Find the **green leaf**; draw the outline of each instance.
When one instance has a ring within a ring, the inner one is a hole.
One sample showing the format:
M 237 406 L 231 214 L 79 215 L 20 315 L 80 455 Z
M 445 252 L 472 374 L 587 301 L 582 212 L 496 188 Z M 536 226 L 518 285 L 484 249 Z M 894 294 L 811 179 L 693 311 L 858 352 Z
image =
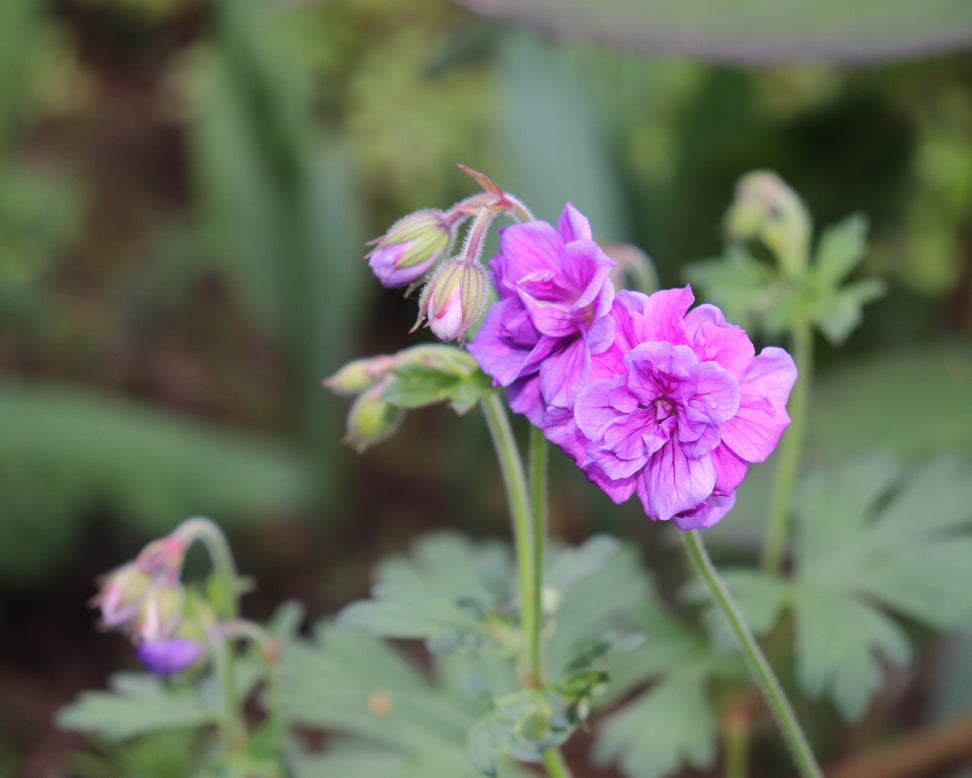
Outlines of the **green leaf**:
M 477 404 L 484 394 L 492 390 L 491 380 L 481 371 L 477 369 L 464 375 L 447 372 L 439 368 L 423 365 L 409 364 L 397 367 L 394 371 L 396 377 L 382 392 L 381 397 L 385 402 L 403 408 L 415 408 L 442 402 L 449 402 L 452 408 L 459 414 L 465 413 Z
M 972 551 L 972 474 L 968 465 L 950 457 L 935 459 L 906 475 L 898 463 L 884 456 L 874 456 L 846 464 L 836 472 L 812 472 L 801 484 L 795 499 L 797 570 L 790 599 L 796 625 L 798 678 L 808 693 L 831 695 L 846 718 L 858 717 L 881 679 L 875 653 L 883 652 L 891 662 L 903 663 L 909 656 L 909 644 L 903 631 L 872 604 L 876 601 L 937 629 L 963 628 L 972 618 L 968 592 L 972 587 L 972 567 L 967 562 Z
M 380 566 L 371 599 L 351 604 L 340 613 L 339 621 L 342 625 L 357 627 L 377 636 L 425 639 L 432 650 L 440 652 L 460 648 L 478 648 L 497 644 L 494 629 L 503 630 L 503 622 L 500 618 L 486 619 L 510 593 L 505 583 L 499 590 L 489 585 L 488 580 L 502 581 L 513 574 L 509 557 L 495 545 L 478 549 L 460 536 L 439 534 L 420 539 L 409 557 L 393 559 Z
M 704 672 L 685 672 L 670 675 L 632 702 L 622 708 L 603 722 L 594 751 L 594 759 L 599 765 L 617 761 L 630 778 L 660 778 L 687 764 L 703 770 L 714 763 L 717 720 L 706 690 L 707 678 Z
M 863 257 L 866 248 L 867 226 L 867 219 L 859 214 L 854 214 L 835 225 L 828 227 L 823 233 L 819 241 L 813 266 L 815 280 L 823 287 L 835 287 L 856 268 Z
M 883 279 L 865 279 L 826 294 L 816 305 L 813 315 L 813 320 L 827 339 L 832 343 L 837 344 L 843 343 L 851 333 L 861 322 L 863 306 L 883 296 L 888 288 Z
M 880 683 L 882 671 L 875 652 L 882 652 L 892 663 L 903 664 L 910 658 L 910 647 L 904 632 L 888 617 L 840 589 L 816 589 L 810 586 L 797 586 L 792 601 L 796 632 L 797 677 L 802 687 L 813 696 L 831 696 L 845 718 L 851 720 L 858 718 L 863 712 L 870 696 Z
M 147 674 L 120 673 L 113 676 L 110 682 L 111 692 L 84 692 L 78 700 L 62 709 L 57 718 L 59 726 L 114 740 L 118 740 L 168 729 L 188 729 L 216 723 L 221 713 L 217 694 L 202 695 L 189 684 L 174 686 Z
M 853 63 L 882 61 L 926 55 L 933 51 L 958 49 L 972 44 L 972 8 L 962 0 L 926 0 L 920 4 L 907 0 L 810 0 L 781 0 L 769 5 L 762 0 L 737 0 L 733 3 L 672 3 L 661 0 L 602 0 L 596 4 L 579 0 L 552 3 L 546 0 L 459 0 L 464 5 L 483 14 L 514 20 L 577 39 L 723 62 L 755 63 L 813 61 Z

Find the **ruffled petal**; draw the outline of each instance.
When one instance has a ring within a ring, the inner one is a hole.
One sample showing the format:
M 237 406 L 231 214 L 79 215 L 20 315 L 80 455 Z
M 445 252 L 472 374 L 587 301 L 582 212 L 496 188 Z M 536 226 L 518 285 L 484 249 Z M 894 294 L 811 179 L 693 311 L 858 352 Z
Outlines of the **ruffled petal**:
M 775 448 L 782 434 L 790 422 L 785 405 L 797 376 L 795 364 L 787 351 L 773 347 L 767 347 L 753 361 L 746 373 L 741 384 L 741 399 L 738 413 L 722 425 L 722 441 L 731 448 L 734 453 L 747 462 L 763 462 Z
M 720 494 L 714 494 L 706 500 L 693 511 L 675 516 L 672 521 L 680 530 L 688 530 L 699 529 L 712 526 L 722 519 L 735 504 L 736 497 L 735 492 L 726 495 Z
M 670 441 L 649 459 L 642 476 L 637 483 L 637 491 L 649 518 L 664 521 L 669 520 L 678 514 L 693 511 L 712 494 L 715 483 L 715 470 L 709 455 L 698 459 L 688 459 L 676 441 Z

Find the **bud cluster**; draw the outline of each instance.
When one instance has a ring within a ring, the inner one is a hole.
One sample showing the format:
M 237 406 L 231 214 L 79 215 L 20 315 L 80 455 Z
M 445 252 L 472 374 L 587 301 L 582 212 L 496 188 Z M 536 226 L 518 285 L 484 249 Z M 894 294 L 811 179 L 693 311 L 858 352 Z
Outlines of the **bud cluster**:
M 103 627 L 127 631 L 138 646 L 137 655 L 149 669 L 161 675 L 168 675 L 182 670 L 196 663 L 204 654 L 204 645 L 190 637 L 192 629 L 185 629 L 186 594 L 180 580 L 186 549 L 184 541 L 174 534 L 149 543 L 135 560 L 106 575 L 92 604 L 100 609 Z
M 486 311 L 489 289 L 488 274 L 479 260 L 490 223 L 502 213 L 508 213 L 518 220 L 532 220 L 532 216 L 523 204 L 479 172 L 459 166 L 484 188 L 484 192 L 461 201 L 448 210 L 423 209 L 403 217 L 375 242 L 375 247 L 367 256 L 371 270 L 385 287 L 409 287 L 409 292 L 424 281 L 417 326 L 424 319 L 439 341 L 462 340 Z M 450 254 L 463 223 L 473 217 L 461 250 L 455 255 Z

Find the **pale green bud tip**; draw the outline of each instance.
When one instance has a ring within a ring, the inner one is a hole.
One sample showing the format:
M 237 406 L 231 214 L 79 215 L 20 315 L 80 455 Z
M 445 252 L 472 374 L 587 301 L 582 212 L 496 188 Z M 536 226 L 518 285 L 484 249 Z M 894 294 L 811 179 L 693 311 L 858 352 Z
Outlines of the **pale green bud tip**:
M 371 446 L 387 439 L 396 431 L 404 415 L 402 410 L 381 400 L 380 396 L 385 384 L 379 384 L 360 395 L 352 405 L 347 418 L 347 428 L 345 442 L 352 446 L 359 454 Z
M 323 380 L 322 385 L 336 394 L 343 395 L 355 395 L 369 388 L 395 367 L 396 360 L 393 356 L 382 355 L 377 357 L 358 359 L 348 363 L 332 376 Z

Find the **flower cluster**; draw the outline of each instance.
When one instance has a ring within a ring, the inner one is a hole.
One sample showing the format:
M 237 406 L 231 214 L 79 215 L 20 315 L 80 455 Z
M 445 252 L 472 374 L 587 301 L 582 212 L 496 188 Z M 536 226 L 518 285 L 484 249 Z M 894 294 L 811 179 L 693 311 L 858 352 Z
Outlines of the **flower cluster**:
M 100 591 L 92 603 L 100 609 L 103 627 L 122 629 L 129 633 L 136 644 L 138 657 L 152 673 L 170 675 L 185 669 L 199 661 L 205 652 L 202 642 L 187 634 L 184 626 L 185 592 L 179 578 L 187 547 L 183 539 L 175 533 L 147 545 L 135 560 L 106 575 Z
M 790 421 L 784 408 L 797 373 L 789 353 L 769 346 L 758 355 L 744 330 L 727 322 L 717 307 L 705 304 L 688 311 L 695 299 L 689 287 L 646 294 L 628 291 L 615 293 L 608 274 L 614 264 L 592 240 L 588 220 L 568 203 L 556 228 L 540 220 L 508 227 L 500 233 L 500 253 L 490 262 L 500 300 L 492 305 L 470 351 L 484 371 L 508 391 L 511 407 L 541 428 L 548 439 L 560 446 L 613 501 L 620 503 L 637 494 L 651 520 L 672 520 L 681 530 L 712 526 L 730 510 L 749 464 L 767 459 Z

